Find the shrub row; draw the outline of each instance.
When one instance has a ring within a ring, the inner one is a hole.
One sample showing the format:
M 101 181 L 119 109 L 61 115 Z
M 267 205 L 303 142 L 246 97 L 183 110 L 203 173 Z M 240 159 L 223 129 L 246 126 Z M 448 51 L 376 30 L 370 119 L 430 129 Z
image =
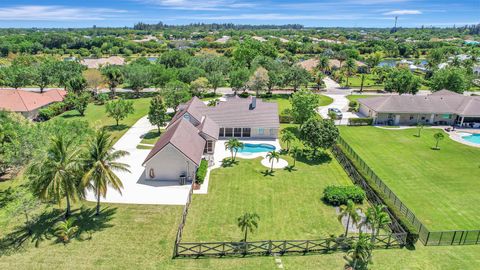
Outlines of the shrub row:
M 208 163 L 205 159 L 202 159 L 199 168 L 197 169 L 196 178 L 196 182 L 199 184 L 203 184 L 204 181 L 207 173 Z
M 65 102 L 57 102 L 52 104 L 51 104 L 39 110 L 38 119 L 41 121 L 46 121 L 56 116 L 61 114 L 67 110 L 67 106 Z
M 291 109 L 285 109 L 280 113 L 279 118 L 280 123 L 289 123 L 293 122 L 293 118 Z
M 357 204 L 361 204 L 365 198 L 365 191 L 357 186 L 327 186 L 324 190 L 323 194 L 323 198 L 325 202 L 333 206 L 346 205 L 348 200 L 351 200 Z
M 373 124 L 373 118 L 349 118 L 348 123 L 348 125 L 352 126 L 356 126 L 371 125 Z
M 339 146 L 343 152 L 349 159 L 356 169 L 360 174 L 366 181 L 369 186 L 374 192 L 378 196 L 404 229 L 408 232 L 406 242 L 408 246 L 412 246 L 418 241 L 419 237 L 417 230 L 406 217 L 394 204 L 394 203 L 376 184 L 361 168 L 356 162 L 356 161 L 347 154 L 348 153 L 340 144 Z

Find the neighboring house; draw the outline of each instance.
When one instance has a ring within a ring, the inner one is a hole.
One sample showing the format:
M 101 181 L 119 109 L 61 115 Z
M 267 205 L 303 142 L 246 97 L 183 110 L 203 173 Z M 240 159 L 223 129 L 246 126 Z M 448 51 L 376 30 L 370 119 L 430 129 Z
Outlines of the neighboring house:
M 123 57 L 115 56 L 110 56 L 112 57 L 104 58 L 86 58 L 81 61 L 81 64 L 85 66 L 90 69 L 97 69 L 103 66 L 108 65 L 124 65 L 125 61 Z
M 307 70 L 307 71 L 311 71 L 315 70 L 319 62 L 320 61 L 316 58 L 310 58 L 312 59 L 305 60 L 298 63 L 299 66 Z M 340 61 L 336 59 L 329 59 L 329 65 L 331 69 L 337 69 L 341 68 Z M 362 62 L 355 60 L 357 67 L 365 67 L 366 65 Z M 342 62 L 342 68 L 345 65 L 345 61 Z
M 26 117 L 30 119 L 35 119 L 38 115 L 39 110 L 44 107 L 52 103 L 57 102 L 63 101 L 66 91 L 54 89 L 55 90 L 49 90 L 42 93 L 20 90 L 4 89 L 0 89 L 0 110 L 6 110 L 20 113 Z
M 426 96 L 410 95 L 395 95 L 357 99 L 360 105 L 359 110 L 363 115 L 374 118 L 374 124 L 381 125 L 413 125 L 419 123 L 431 125 L 449 125 L 480 122 L 480 96 L 466 96 L 447 90 L 442 90 Z
M 195 97 L 186 103 L 179 106 L 177 112 L 167 127 L 166 131 L 160 138 L 143 163 L 146 169 L 146 178 L 152 180 L 177 180 L 181 178 L 194 179 L 195 174 L 203 155 L 210 155 L 214 153 L 216 140 L 233 138 L 246 139 L 276 139 L 280 128 L 277 104 L 258 100 L 254 97 L 246 99 L 236 97 L 220 103 L 216 106 L 210 107 Z

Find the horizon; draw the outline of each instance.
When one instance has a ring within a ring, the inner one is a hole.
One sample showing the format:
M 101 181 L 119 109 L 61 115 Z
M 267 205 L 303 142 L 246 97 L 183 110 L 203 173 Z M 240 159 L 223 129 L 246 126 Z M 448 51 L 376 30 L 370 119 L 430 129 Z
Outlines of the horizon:
M 373 0 L 305 1 L 297 2 L 290 0 L 263 0 L 256 2 L 249 0 L 212 0 L 201 2 L 189 0 L 125 0 L 121 1 L 105 0 L 94 1 L 87 0 L 78 5 L 65 0 L 46 0 L 39 3 L 32 0 L 5 0 L 0 5 L 0 28 L 90 28 L 94 25 L 100 28 L 118 28 L 131 27 L 138 22 L 150 24 L 162 22 L 168 25 L 186 25 L 194 23 L 217 24 L 232 23 L 236 25 L 276 25 L 299 24 L 307 28 L 331 27 L 352 28 L 390 28 L 394 26 L 395 17 L 398 17 L 397 28 L 409 28 L 430 27 L 446 28 L 458 26 L 479 24 L 480 2 L 476 0 L 465 0 L 454 2 L 443 0 Z

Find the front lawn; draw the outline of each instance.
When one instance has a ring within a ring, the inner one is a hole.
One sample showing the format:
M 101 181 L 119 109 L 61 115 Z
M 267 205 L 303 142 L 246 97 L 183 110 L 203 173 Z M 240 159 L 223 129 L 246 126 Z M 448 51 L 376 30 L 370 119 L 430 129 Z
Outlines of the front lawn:
M 478 193 L 480 186 L 480 149 L 464 145 L 449 139 L 447 133 L 444 140 L 440 142 L 441 150 L 437 151 L 431 149 L 435 144 L 433 134 L 442 130 L 427 128 L 423 130 L 420 138 L 413 136 L 418 133 L 416 129 L 397 130 L 393 129 L 388 130 L 372 127 L 340 127 L 341 135 L 387 185 L 416 215 L 431 231 L 438 230 L 457 230 L 480 229 L 480 222 L 478 215 L 480 200 Z
M 291 109 L 292 107 L 289 98 L 290 98 L 290 94 L 273 94 L 272 97 L 268 98 L 262 98 L 262 100 L 270 102 L 277 102 L 278 106 L 278 109 L 279 113 L 280 113 L 286 109 Z M 320 105 L 318 106 L 326 106 L 332 103 L 333 99 L 327 96 L 323 95 L 319 95 L 320 99 Z

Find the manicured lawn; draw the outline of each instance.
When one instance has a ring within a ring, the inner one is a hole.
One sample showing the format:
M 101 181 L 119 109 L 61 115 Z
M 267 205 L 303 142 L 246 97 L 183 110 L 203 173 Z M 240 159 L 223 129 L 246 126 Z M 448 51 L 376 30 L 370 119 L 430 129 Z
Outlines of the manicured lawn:
M 134 113 L 129 115 L 126 119 L 121 121 L 117 127 L 114 119 L 107 116 L 105 109 L 105 105 L 97 105 L 92 103 L 88 105 L 84 118 L 80 116 L 77 111 L 69 111 L 59 116 L 66 119 L 82 119 L 87 121 L 94 127 L 106 127 L 112 134 L 115 138 L 117 140 L 137 121 L 148 113 L 150 101 L 150 98 L 140 98 L 136 99 L 130 99 L 135 104 L 133 104 L 135 111 Z
M 291 104 L 289 99 L 291 95 L 287 94 L 272 94 L 274 95 L 270 98 L 262 98 L 262 100 L 272 102 L 277 102 L 278 106 L 278 110 L 280 114 L 284 109 L 291 109 Z M 323 95 L 319 95 L 320 97 L 320 106 L 326 106 L 332 103 L 333 99 L 327 96 Z
M 375 90 L 383 90 L 384 88 L 383 84 L 378 84 L 375 80 L 375 75 L 369 74 L 365 74 L 364 85 L 364 89 Z M 356 75 L 349 78 L 349 82 L 348 87 L 360 88 L 361 84 L 361 75 Z M 343 82 L 342 85 L 346 85 L 346 77 Z
M 377 97 L 381 95 L 349 95 L 345 97 L 347 98 L 347 99 L 351 101 L 358 101 L 358 99 L 362 98 L 366 98 Z
M 435 143 L 433 134 L 441 130 L 425 128 L 420 138 L 413 136 L 417 133 L 417 129 L 397 130 L 393 129 L 388 130 L 371 127 L 341 127 L 341 133 L 344 138 L 376 173 L 417 216 L 430 230 L 479 229 L 478 208 L 480 201 L 478 194 L 480 187 L 480 149 L 458 143 L 446 137 L 440 144 L 441 150 L 437 151 L 431 149 Z

